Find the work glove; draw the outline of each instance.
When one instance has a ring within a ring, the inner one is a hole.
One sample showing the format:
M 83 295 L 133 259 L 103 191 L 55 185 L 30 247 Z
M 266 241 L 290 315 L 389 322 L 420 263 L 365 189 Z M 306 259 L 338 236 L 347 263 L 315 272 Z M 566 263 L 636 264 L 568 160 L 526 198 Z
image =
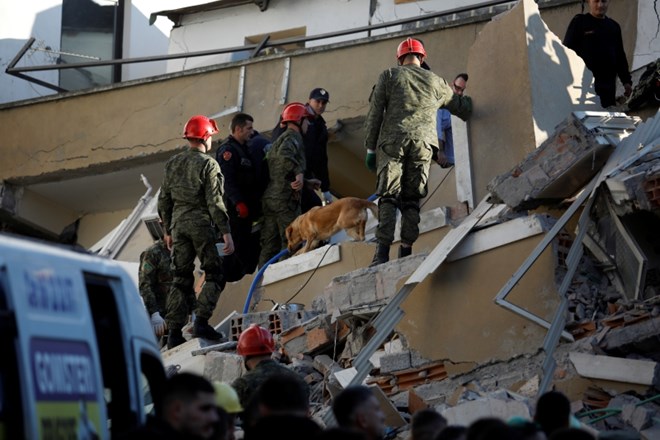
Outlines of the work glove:
M 243 202 L 238 202 L 236 205 L 236 209 L 239 218 L 244 219 L 248 217 L 249 213 L 249 211 L 247 205 Z
M 165 321 L 161 316 L 158 311 L 151 315 L 150 319 L 153 330 L 157 337 L 162 337 L 165 333 L 166 328 L 167 330 L 167 325 Z
M 368 149 L 367 152 L 365 160 L 365 164 L 367 168 L 371 171 L 375 173 L 376 171 L 376 152 Z
M 329 192 L 331 191 L 326 191 L 324 192 L 323 193 L 323 197 L 325 201 L 325 205 L 330 204 L 333 202 L 333 198 L 331 193 Z

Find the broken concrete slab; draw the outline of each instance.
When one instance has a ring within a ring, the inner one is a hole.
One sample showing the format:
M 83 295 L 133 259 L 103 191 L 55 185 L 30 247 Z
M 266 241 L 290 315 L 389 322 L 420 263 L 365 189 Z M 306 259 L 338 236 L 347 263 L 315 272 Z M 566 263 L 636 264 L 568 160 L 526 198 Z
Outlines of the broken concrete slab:
M 605 181 L 615 205 L 617 214 L 622 215 L 633 212 L 638 209 L 650 211 L 657 210 L 660 206 L 660 185 L 658 177 L 660 173 L 660 151 L 652 151 L 642 157 L 634 164 L 617 175 Z
M 657 362 L 634 359 L 628 359 L 597 355 L 586 353 L 573 352 L 569 354 L 569 358 L 580 375 L 584 377 L 609 380 L 646 385 L 652 385 L 659 383 L 656 370 L 660 373 L 660 369 Z
M 643 354 L 649 358 L 654 360 L 660 362 L 660 315 L 656 317 L 632 324 L 617 328 L 610 329 L 599 344 L 599 348 L 608 354 L 615 356 L 626 356 L 632 353 Z
M 211 345 L 204 340 L 199 338 L 194 338 L 172 349 L 164 351 L 162 355 L 163 364 L 167 367 L 171 365 L 179 365 L 179 371 L 186 371 L 203 375 L 205 363 L 203 356 L 193 356 L 192 352 L 206 347 Z
M 383 355 L 380 359 L 380 374 L 388 373 L 401 370 L 409 369 L 412 367 L 411 354 L 410 350 L 403 351 L 397 352 Z
M 503 202 L 513 209 L 519 210 L 535 208 L 543 204 L 555 202 L 569 198 L 584 187 L 601 169 L 617 145 L 615 138 L 599 135 L 591 118 L 584 118 L 583 114 L 574 112 L 557 126 L 552 135 L 508 172 L 495 177 L 487 186 L 494 200 L 499 203 Z M 601 115 L 603 119 L 600 123 L 613 131 L 635 129 L 635 119 L 619 113 L 593 112 Z
M 246 372 L 242 356 L 232 353 L 222 353 L 213 351 L 215 352 L 210 352 L 200 358 L 204 359 L 203 376 L 212 381 L 215 380 L 231 383 L 238 377 L 242 376 Z
M 332 281 L 323 291 L 324 302 L 314 303 L 321 311 L 330 313 L 336 309 L 341 311 L 360 305 L 376 303 L 384 303 L 397 293 L 397 287 L 408 278 L 425 258 L 425 254 L 417 254 L 409 257 L 380 265 L 376 267 L 370 267 L 359 269 L 341 276 L 335 277 Z
M 476 420 L 485 417 L 495 417 L 505 421 L 514 416 L 519 416 L 530 419 L 530 411 L 528 405 L 523 402 L 515 400 L 502 400 L 488 397 L 472 401 L 468 401 L 461 403 L 454 407 L 448 408 L 441 413 L 447 420 L 449 425 L 454 424 L 468 426 Z

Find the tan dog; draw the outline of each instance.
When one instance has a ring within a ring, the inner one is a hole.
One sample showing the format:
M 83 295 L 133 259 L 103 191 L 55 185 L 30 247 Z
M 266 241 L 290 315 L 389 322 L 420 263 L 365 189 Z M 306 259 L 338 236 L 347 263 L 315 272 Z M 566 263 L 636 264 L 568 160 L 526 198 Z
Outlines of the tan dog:
M 304 240 L 306 242 L 303 248 L 297 251 L 294 255 L 305 253 L 317 247 L 320 241 L 327 240 L 343 228 L 352 239 L 359 241 L 365 240 L 365 228 L 368 215 L 367 209 L 371 210 L 374 216 L 378 216 L 378 207 L 376 203 L 367 200 L 354 197 L 343 197 L 328 205 L 314 207 L 307 212 L 297 217 L 286 229 L 286 237 L 288 241 L 288 249 L 290 254 L 294 252 Z

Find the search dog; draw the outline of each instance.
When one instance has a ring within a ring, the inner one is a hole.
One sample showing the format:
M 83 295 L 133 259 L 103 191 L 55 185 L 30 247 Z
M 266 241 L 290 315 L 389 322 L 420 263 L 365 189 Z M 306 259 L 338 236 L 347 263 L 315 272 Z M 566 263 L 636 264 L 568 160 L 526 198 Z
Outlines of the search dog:
M 376 218 L 378 214 L 378 205 L 371 201 L 354 197 L 344 197 L 324 206 L 316 206 L 294 219 L 286 229 L 286 237 L 288 241 L 288 250 L 290 255 L 297 255 L 308 252 L 318 247 L 319 243 L 329 239 L 336 233 L 344 229 L 350 237 L 357 241 L 363 241 L 365 237 L 365 228 L 369 209 Z M 306 243 L 302 248 L 298 249 L 304 241 Z

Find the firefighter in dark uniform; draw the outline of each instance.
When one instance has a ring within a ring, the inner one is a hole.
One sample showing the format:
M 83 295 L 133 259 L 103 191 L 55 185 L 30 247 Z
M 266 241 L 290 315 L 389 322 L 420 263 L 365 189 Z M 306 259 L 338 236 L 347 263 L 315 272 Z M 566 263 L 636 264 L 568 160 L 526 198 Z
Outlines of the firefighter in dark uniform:
M 252 116 L 244 113 L 238 113 L 233 118 L 230 124 L 231 133 L 228 137 L 220 146 L 216 154 L 216 158 L 220 166 L 225 179 L 224 184 L 224 200 L 228 211 L 230 228 L 236 252 L 223 258 L 223 267 L 226 281 L 232 282 L 240 280 L 245 274 L 254 272 L 260 253 L 259 239 L 252 232 L 253 223 L 261 217 L 261 190 L 262 186 L 259 180 L 257 164 L 250 151 L 248 143 L 254 133 Z

